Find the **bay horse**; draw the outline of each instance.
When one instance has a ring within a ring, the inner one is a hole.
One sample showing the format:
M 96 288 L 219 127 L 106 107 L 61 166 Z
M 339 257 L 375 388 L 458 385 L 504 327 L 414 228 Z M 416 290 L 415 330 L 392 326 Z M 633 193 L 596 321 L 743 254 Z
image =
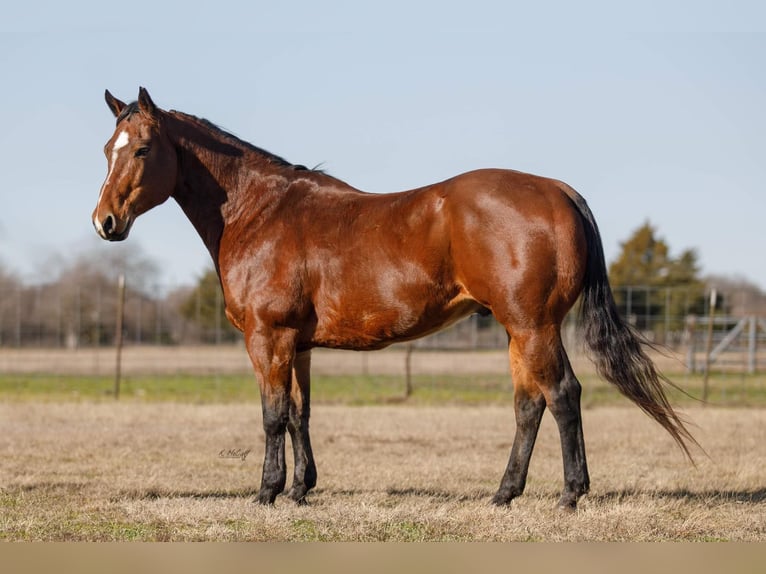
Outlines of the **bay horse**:
M 242 333 L 259 384 L 266 441 L 259 502 L 272 505 L 286 485 L 285 433 L 290 432 L 294 458 L 294 478 L 287 496 L 300 504 L 318 479 L 309 436 L 311 348 L 371 350 L 428 335 L 468 315 L 490 313 L 506 328 L 514 395 L 516 431 L 507 467 L 492 502 L 504 506 L 524 491 L 530 459 L 544 410 L 549 408 L 559 429 L 565 482 L 558 506 L 572 511 L 589 486 L 580 404 L 581 388 L 563 348 L 560 332 L 563 319 L 580 295 L 584 339 L 593 354 L 599 373 L 668 431 L 688 457 L 693 438 L 667 400 L 663 387 L 667 382 L 644 352 L 638 334 L 619 317 L 607 276 L 602 244 L 594 216 L 582 196 L 560 181 L 508 170 L 485 168 L 417 189 L 391 194 L 366 194 L 323 172 L 301 167 L 241 140 L 204 119 L 156 106 L 146 89 L 140 88 L 137 101 L 126 104 L 105 91 L 106 103 L 116 118 L 116 129 L 104 148 L 109 168 L 91 219 L 100 237 L 114 242 L 126 239 L 137 217 L 173 196 L 195 228 L 210 253 L 222 285 L 227 317 Z

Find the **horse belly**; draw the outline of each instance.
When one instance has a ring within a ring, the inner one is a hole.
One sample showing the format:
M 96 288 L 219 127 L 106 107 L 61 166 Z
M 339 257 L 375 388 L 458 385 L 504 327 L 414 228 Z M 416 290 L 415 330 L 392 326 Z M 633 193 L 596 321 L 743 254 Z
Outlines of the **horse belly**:
M 317 316 L 317 323 L 312 342 L 313 346 L 354 350 L 372 350 L 384 348 L 392 344 L 420 338 L 445 328 L 470 314 L 485 311 L 482 306 L 470 298 L 461 295 L 441 305 L 432 305 L 415 310 L 403 304 L 391 306 L 348 307 L 345 312 L 330 310 Z

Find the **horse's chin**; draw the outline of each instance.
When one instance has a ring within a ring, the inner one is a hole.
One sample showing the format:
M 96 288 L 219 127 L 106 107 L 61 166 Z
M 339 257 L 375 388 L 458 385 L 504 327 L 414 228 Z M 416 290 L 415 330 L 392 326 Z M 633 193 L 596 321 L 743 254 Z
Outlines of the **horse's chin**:
M 110 242 L 119 242 L 123 241 L 128 238 L 130 230 L 128 227 L 124 232 L 117 234 L 113 234 L 102 238 Z
M 111 242 L 118 242 L 126 240 L 128 237 L 132 228 L 135 218 L 131 217 L 127 222 L 123 230 L 119 232 L 115 232 L 109 235 L 106 239 Z

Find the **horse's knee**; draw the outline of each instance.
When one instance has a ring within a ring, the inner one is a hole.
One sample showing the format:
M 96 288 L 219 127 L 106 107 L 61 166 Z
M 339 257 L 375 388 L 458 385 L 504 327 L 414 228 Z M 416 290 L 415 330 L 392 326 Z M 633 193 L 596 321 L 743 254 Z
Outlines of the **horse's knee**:
M 287 428 L 290 419 L 289 406 L 287 400 L 281 397 L 273 398 L 263 398 L 262 408 L 263 420 L 263 429 L 267 435 L 284 434 Z

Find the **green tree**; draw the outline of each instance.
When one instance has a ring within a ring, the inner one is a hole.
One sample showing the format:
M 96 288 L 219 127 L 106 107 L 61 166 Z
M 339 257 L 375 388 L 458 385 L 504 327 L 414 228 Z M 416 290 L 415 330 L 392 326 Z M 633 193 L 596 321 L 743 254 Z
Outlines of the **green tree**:
M 699 276 L 698 256 L 694 249 L 684 250 L 677 258 L 671 256 L 669 247 L 665 240 L 658 236 L 656 228 L 647 221 L 622 243 L 620 255 L 609 267 L 609 276 L 620 312 L 639 329 L 659 331 L 682 329 L 686 315 L 703 312 L 705 287 Z
M 197 285 L 182 304 L 180 309 L 183 316 L 192 323 L 196 324 L 200 331 L 200 338 L 203 342 L 212 343 L 235 340 L 239 333 L 229 322 L 225 315 L 225 308 L 221 286 L 217 273 L 213 269 L 209 269 L 200 278 Z
M 654 227 L 647 222 L 636 230 L 628 240 L 622 243 L 620 256 L 609 266 L 609 277 L 613 286 L 652 286 L 660 284 L 669 271 L 670 262 L 669 255 L 669 248 L 663 239 L 658 238 Z

